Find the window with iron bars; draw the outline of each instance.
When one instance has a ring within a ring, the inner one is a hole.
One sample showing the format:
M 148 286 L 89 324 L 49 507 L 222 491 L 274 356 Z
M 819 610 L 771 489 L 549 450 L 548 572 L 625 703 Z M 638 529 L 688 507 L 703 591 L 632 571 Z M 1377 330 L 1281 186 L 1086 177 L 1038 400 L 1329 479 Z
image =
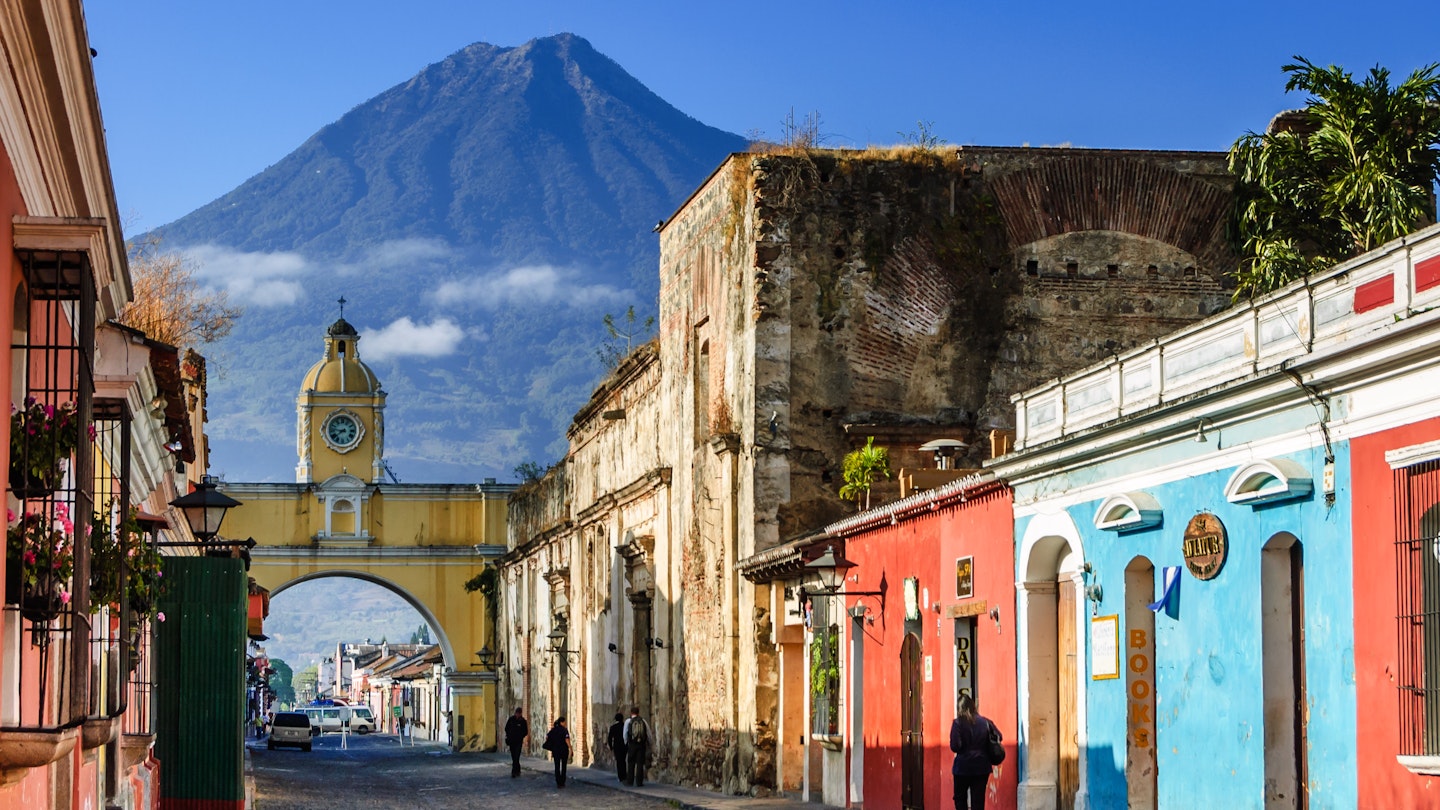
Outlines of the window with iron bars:
M 1395 469 L 1397 607 L 1400 729 L 1399 753 L 1403 756 L 1440 756 L 1440 459 Z
M 840 706 L 840 628 L 830 622 L 827 603 L 832 599 L 820 598 L 812 601 L 812 622 L 813 632 L 810 651 L 811 730 L 813 735 L 834 736 L 839 734 Z
M 8 488 L 11 499 L 7 534 L 3 637 L 0 664 L 9 687 L 0 703 L 0 730 L 51 733 L 81 725 L 90 711 L 89 677 L 91 665 L 89 638 L 89 544 L 84 533 L 94 506 L 91 439 L 95 295 L 89 259 L 83 252 L 31 250 L 18 250 L 24 284 L 16 291 L 11 355 L 12 407 Z

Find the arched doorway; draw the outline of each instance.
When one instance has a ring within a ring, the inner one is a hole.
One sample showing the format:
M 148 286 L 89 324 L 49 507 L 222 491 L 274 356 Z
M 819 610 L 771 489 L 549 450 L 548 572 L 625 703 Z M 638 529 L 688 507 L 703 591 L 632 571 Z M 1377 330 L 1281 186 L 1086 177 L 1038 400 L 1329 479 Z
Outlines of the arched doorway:
M 1308 806 L 1306 765 L 1304 595 L 1303 550 L 1299 540 L 1289 533 L 1280 533 L 1269 539 L 1261 550 L 1262 662 L 1266 808 L 1295 808 L 1301 810 Z
M 1144 810 L 1158 807 L 1158 772 L 1156 732 L 1155 657 L 1155 614 L 1148 606 L 1154 602 L 1155 570 L 1153 563 L 1143 556 L 1137 556 L 1127 566 L 1125 572 L 1125 676 L 1127 716 L 1125 779 L 1130 810 Z
M 1044 806 L 1073 810 L 1082 791 L 1084 699 L 1082 685 L 1084 650 L 1078 629 L 1082 623 L 1083 605 L 1081 578 L 1083 556 L 1073 522 L 1064 514 L 1034 520 L 1022 545 L 1021 593 L 1024 699 L 1021 718 L 1026 760 L 1024 781 L 1020 784 L 1021 806 Z

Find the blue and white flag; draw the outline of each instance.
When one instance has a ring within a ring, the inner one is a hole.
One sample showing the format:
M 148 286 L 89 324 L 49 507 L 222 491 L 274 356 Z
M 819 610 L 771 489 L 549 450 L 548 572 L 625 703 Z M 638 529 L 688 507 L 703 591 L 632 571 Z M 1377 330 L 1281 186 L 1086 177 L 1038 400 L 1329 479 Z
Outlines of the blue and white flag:
M 1164 584 L 1164 590 L 1160 599 L 1148 605 L 1151 610 L 1157 613 L 1163 610 L 1173 614 L 1172 599 L 1177 595 L 1180 578 L 1181 566 L 1167 566 L 1163 568 Z

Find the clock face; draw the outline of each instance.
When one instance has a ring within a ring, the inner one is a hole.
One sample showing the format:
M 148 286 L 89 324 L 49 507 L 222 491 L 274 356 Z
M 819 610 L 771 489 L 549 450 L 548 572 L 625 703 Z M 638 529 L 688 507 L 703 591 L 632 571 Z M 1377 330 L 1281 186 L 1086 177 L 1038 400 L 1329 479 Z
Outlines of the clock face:
M 333 444 L 342 447 L 346 447 L 352 444 L 357 440 L 359 433 L 359 426 L 353 418 L 344 414 L 338 414 L 329 419 L 326 425 L 326 435 Z

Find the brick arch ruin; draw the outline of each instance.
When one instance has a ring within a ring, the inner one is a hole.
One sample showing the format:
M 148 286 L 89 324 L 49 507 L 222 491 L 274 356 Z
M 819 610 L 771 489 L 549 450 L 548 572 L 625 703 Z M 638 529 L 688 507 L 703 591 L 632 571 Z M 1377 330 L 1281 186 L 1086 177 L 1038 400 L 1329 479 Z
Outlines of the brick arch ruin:
M 1132 234 L 1169 244 L 1194 256 L 1212 275 L 1232 269 L 1236 260 L 1223 231 L 1232 199 L 1225 176 L 1188 174 L 1146 157 L 1183 157 L 1183 153 L 1124 153 L 1077 150 L 1058 158 L 1052 151 L 1045 159 L 1025 168 L 998 174 L 988 180 L 1011 245 L 1020 246 L 1062 234 L 1083 231 L 1109 231 Z

